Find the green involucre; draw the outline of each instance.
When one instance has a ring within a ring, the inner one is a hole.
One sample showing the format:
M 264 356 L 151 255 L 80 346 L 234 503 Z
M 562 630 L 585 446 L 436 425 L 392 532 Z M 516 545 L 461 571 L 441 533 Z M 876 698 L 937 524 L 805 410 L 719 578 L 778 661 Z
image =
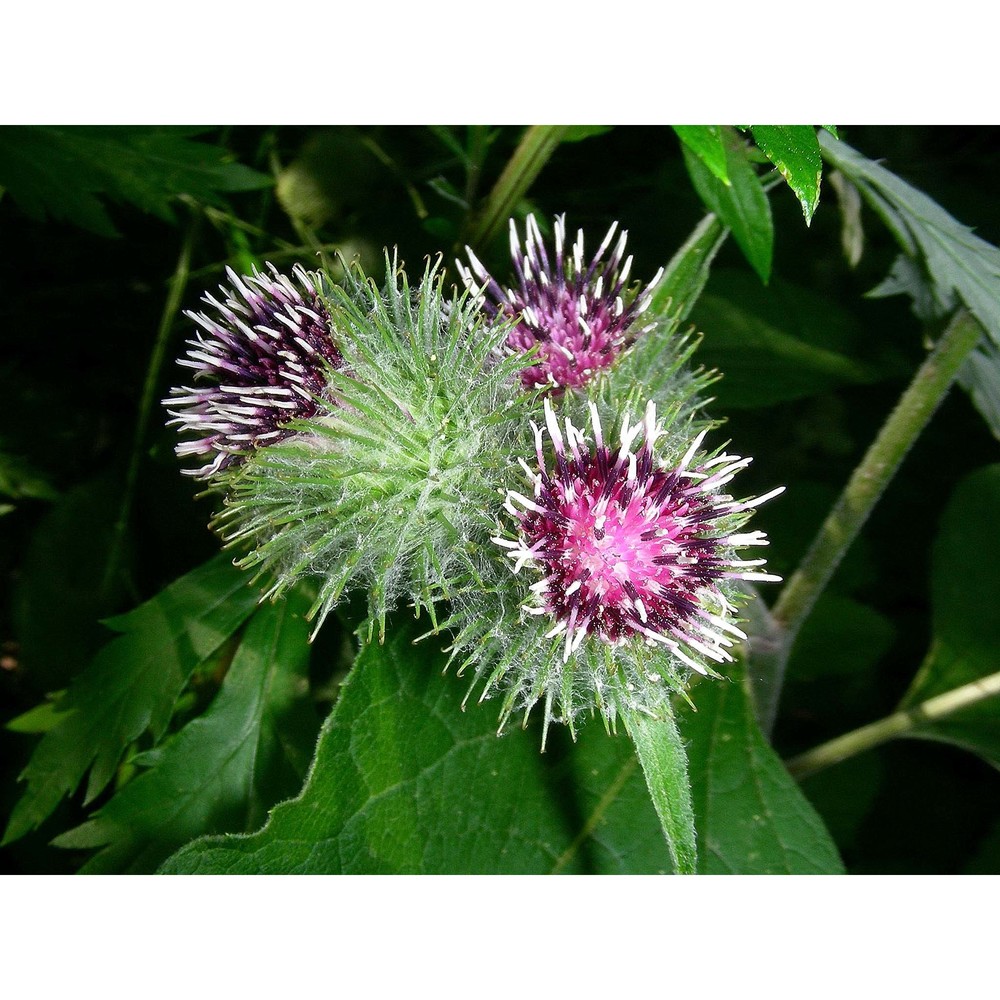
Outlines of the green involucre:
M 281 443 L 259 450 L 239 469 L 219 481 L 226 493 L 225 505 L 213 524 L 228 542 L 249 548 L 239 562 L 270 582 L 267 594 L 275 597 L 303 577 L 319 579 L 319 591 L 310 614 L 316 630 L 345 593 L 360 589 L 368 594 L 369 627 L 384 635 L 386 612 L 403 600 L 435 617 L 435 604 L 469 588 L 484 589 L 504 568 L 489 543 L 511 458 L 528 432 L 517 374 L 524 360 L 501 357 L 499 349 L 506 336 L 506 325 L 489 325 L 468 297 L 446 300 L 437 266 L 429 266 L 415 292 L 393 261 L 387 286 L 381 290 L 359 273 L 349 272 L 345 287 L 331 287 L 326 303 L 343 368 L 329 373 L 329 386 L 317 415 L 289 426 L 296 433 Z

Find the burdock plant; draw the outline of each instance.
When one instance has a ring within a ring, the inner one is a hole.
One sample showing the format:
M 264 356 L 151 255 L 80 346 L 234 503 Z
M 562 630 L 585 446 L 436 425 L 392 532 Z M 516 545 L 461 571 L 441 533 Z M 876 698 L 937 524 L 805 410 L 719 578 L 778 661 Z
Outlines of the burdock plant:
M 439 265 L 429 265 L 415 289 L 393 259 L 382 289 L 354 267 L 341 284 L 297 268 L 294 282 L 276 272 L 231 279 L 224 303 L 207 297 L 211 311 L 192 316 L 202 329 L 182 363 L 196 370 L 195 384 L 175 390 L 166 402 L 184 437 L 177 454 L 203 460 L 195 473 L 223 498 L 212 525 L 273 599 L 304 578 L 315 583 L 314 631 L 347 593 L 367 595 L 366 639 L 384 639 L 389 611 L 404 604 L 428 616 L 429 633 L 445 633 L 458 674 L 469 670 L 480 701 L 499 695 L 501 732 L 516 709 L 527 719 L 537 703 L 543 714 L 542 745 L 554 720 L 576 727 L 582 714 L 600 714 L 610 732 L 622 720 L 633 736 L 678 870 L 692 870 L 695 849 L 683 751 L 670 705 L 696 675 L 718 677 L 745 635 L 738 625 L 739 580 L 776 580 L 740 550 L 767 544 L 762 533 L 741 531 L 753 508 L 779 492 L 739 499 L 728 485 L 749 460 L 702 448 L 711 425 L 699 412 L 703 380 L 685 366 L 692 344 L 665 321 L 641 321 L 655 286 L 629 287 L 630 261 L 613 225 L 592 259 L 585 258 L 582 232 L 567 253 L 563 218 L 556 218 L 551 258 L 531 217 L 524 251 L 511 224 L 515 288 L 504 291 L 470 252 L 474 274 L 460 267 L 467 289 L 448 293 Z M 630 358 L 634 344 L 656 337 L 655 365 Z M 672 774 L 664 778 L 664 745 Z M 648 725 L 661 727 L 650 744 Z

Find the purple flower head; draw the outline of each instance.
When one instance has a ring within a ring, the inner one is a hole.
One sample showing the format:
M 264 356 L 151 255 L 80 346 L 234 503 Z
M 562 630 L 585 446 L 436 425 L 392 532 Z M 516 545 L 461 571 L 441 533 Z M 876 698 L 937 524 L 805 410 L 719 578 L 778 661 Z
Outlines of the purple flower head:
M 535 363 L 520 373 L 525 388 L 547 387 L 556 391 L 583 386 L 597 372 L 610 366 L 624 347 L 649 328 L 636 326 L 637 320 L 650 304 L 652 292 L 663 271 L 626 304 L 624 296 L 633 257 L 623 260 L 627 235 L 623 230 L 609 255 L 604 258 L 614 239 L 618 224 L 614 222 L 590 263 L 585 262 L 582 229 L 567 258 L 564 216 L 554 219 L 554 256 L 550 259 L 534 216 L 528 215 L 523 250 L 513 218 L 510 223 L 511 253 L 517 281 L 516 287 L 505 289 L 493 278 L 467 246 L 471 270 L 457 264 L 466 286 L 483 293 L 483 306 L 492 317 L 517 320 L 507 339 L 507 351 L 518 354 L 538 347 Z
M 195 371 L 194 385 L 175 388 L 164 402 L 181 434 L 192 437 L 176 447 L 178 457 L 198 456 L 205 464 L 186 473 L 205 480 L 232 465 L 251 450 L 277 442 L 291 433 L 286 428 L 291 421 L 315 415 L 319 407 L 317 399 L 327 385 L 326 370 L 343 362 L 330 334 L 328 313 L 319 295 L 318 280 L 297 264 L 293 271 L 297 284 L 268 264 L 271 273 L 240 277 L 231 269 L 226 269 L 231 287 L 219 286 L 225 297 L 224 304 L 208 293 L 202 300 L 211 308 L 201 313 L 186 312 L 201 328 L 188 343 L 191 349 L 178 363 Z
M 655 442 L 664 432 L 657 428 L 654 403 L 649 403 L 642 421 L 631 426 L 627 416 L 622 423 L 619 449 L 605 443 L 596 405 L 590 404 L 593 444 L 566 418 L 564 435 L 547 398 L 544 421 L 555 453 L 554 470 L 548 471 L 543 452 L 543 430 L 535 426 L 538 471 L 522 463 L 534 487 L 531 497 L 510 490 L 505 506 L 517 521 L 518 539 L 495 538 L 515 563 L 515 572 L 530 563 L 543 574 L 530 588 L 538 601 L 523 610 L 555 619 L 548 637 L 565 634 L 564 663 L 589 635 L 616 644 L 636 638 L 669 648 L 686 666 L 705 674 L 707 660 L 719 663 L 733 659 L 727 650 L 743 634 L 730 620 L 735 609 L 722 591 L 725 580 L 779 580 L 757 569 L 765 561 L 737 559 L 735 549 L 768 543 L 763 532 L 732 533 L 747 511 L 782 492 L 783 486 L 755 499 L 736 501 L 721 490 L 751 460 L 725 454 L 695 462 L 705 432 L 700 433 L 674 468 L 662 469 L 656 461 Z M 641 446 L 632 447 L 641 434 Z

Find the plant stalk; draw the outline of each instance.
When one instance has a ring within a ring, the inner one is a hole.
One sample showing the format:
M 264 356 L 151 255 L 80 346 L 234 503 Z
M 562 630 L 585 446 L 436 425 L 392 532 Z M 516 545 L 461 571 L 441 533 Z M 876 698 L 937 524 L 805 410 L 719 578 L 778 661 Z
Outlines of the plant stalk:
M 932 723 L 986 699 L 1000 694 L 1000 671 L 927 700 L 909 709 L 900 711 L 822 744 L 786 762 L 786 766 L 791 775 L 799 780 L 835 764 L 901 736 L 911 735 L 921 724 Z
M 850 479 L 800 565 L 785 586 L 772 610 L 773 617 L 785 631 L 789 651 L 799 630 L 909 450 L 947 393 L 963 362 L 979 341 L 984 329 L 968 311 L 961 309 L 954 316 L 931 353 L 925 360 Z
M 519 144 L 487 198 L 471 230 L 469 242 L 475 245 L 481 245 L 489 240 L 510 216 L 517 203 L 531 185 L 563 139 L 569 126 L 530 126 L 524 133 Z

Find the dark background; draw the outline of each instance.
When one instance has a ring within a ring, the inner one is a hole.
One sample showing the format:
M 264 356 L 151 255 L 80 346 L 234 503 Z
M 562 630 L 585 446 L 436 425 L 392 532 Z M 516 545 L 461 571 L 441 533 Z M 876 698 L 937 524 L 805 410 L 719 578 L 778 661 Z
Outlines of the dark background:
M 131 607 L 218 550 L 205 525 L 210 510 L 179 469 L 157 405 L 142 447 L 134 504 L 119 566 L 102 588 L 115 521 L 119 517 L 142 392 L 167 291 L 183 240 L 194 224 L 193 271 L 182 305 L 196 309 L 200 293 L 223 281 L 223 264 L 269 259 L 281 242 L 303 244 L 303 224 L 324 244 L 337 244 L 377 273 L 383 246 L 396 246 L 411 267 L 442 251 L 450 262 L 463 237 L 466 213 L 447 195 L 464 192 L 466 178 L 455 156 L 430 130 L 415 128 L 243 128 L 208 130 L 200 141 L 224 144 L 240 161 L 266 173 L 295 163 L 299 199 L 307 178 L 312 207 L 298 230 L 273 189 L 227 195 L 225 210 L 249 228 L 181 202 L 173 224 L 122 203 L 109 205 L 119 238 L 100 236 L 65 222 L 31 220 L 9 195 L 0 198 L 0 451 L 29 469 L 35 485 L 0 520 L 0 724 L 66 686 L 108 635 L 98 620 Z M 860 265 L 851 270 L 839 250 L 840 217 L 834 192 L 825 184 L 820 207 L 809 229 L 791 192 L 781 187 L 770 196 L 777 234 L 771 293 L 795 285 L 848 316 L 861 332 L 857 357 L 876 365 L 882 375 L 869 386 L 842 386 L 777 406 L 727 408 L 724 381 L 712 414 L 729 416 L 728 432 L 738 453 L 756 456 L 741 485 L 748 495 L 785 482 L 796 499 L 767 506 L 757 519 L 772 539 L 770 566 L 786 576 L 925 353 L 920 328 L 905 300 L 863 298 L 883 278 L 897 251 L 874 215 L 865 211 L 866 249 Z M 859 674 L 799 658 L 793 662 L 775 737 L 777 751 L 786 757 L 893 711 L 925 654 L 929 637 L 928 552 L 949 493 L 964 474 L 997 459 L 998 447 L 964 393 L 956 388 L 910 455 L 833 582 L 832 592 L 855 599 L 887 620 L 885 650 L 874 669 Z M 997 870 L 1000 863 L 1000 775 L 975 756 L 942 744 L 903 740 L 809 778 L 803 788 L 829 824 L 850 872 L 954 873 Z M 629 230 L 635 277 L 646 279 L 671 257 L 704 213 L 687 175 L 675 133 L 664 127 L 622 127 L 558 149 L 528 193 L 527 204 L 543 218 L 565 211 L 570 229 L 583 228 L 593 249 L 613 219 Z M 841 138 L 924 191 L 990 243 L 1000 241 L 1000 203 L 994 193 L 1000 147 L 998 128 L 840 127 Z M 37 834 L 0 851 L 4 871 L 69 872 L 82 858 L 46 845 L 50 838 L 86 818 L 76 800 L 65 803 Z M 16 780 L 36 739 L 0 730 L 0 815 L 5 819 L 18 795 Z M 707 292 L 731 299 L 753 274 L 734 243 L 723 248 Z M 519 128 L 492 132 L 476 195 L 485 195 L 517 143 Z M 192 325 L 182 317 L 172 326 L 165 364 L 154 375 L 159 400 L 178 377 L 174 362 Z M 479 253 L 487 265 L 504 273 L 506 234 Z M 706 328 L 705 355 L 711 359 L 712 331 Z

